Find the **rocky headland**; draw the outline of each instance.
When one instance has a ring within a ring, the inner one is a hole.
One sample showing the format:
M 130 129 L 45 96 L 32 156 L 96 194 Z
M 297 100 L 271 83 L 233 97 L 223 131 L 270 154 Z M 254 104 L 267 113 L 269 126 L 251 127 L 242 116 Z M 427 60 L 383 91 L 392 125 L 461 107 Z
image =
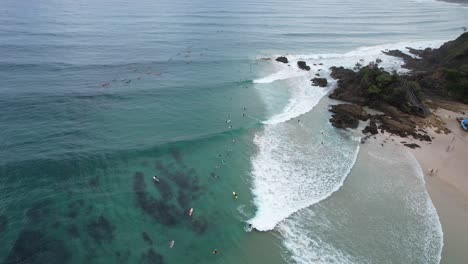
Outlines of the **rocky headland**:
M 385 54 L 402 58 L 405 62 L 404 67 L 410 70 L 408 74 L 404 75 L 386 71 L 378 66 L 379 60 L 363 67 L 360 65 L 354 70 L 337 67 L 331 67 L 331 76 L 339 81 L 337 87 L 328 97 L 343 101 L 348 103 L 333 106 L 329 109 L 333 114 L 330 122 L 337 128 L 357 128 L 360 121 L 370 121 L 363 131 L 368 136 L 386 132 L 403 137 L 411 136 L 422 141 L 432 141 L 427 132 L 427 128 L 432 128 L 438 133 L 450 133 L 438 116 L 432 114 L 429 108 L 435 108 L 438 100 L 458 101 L 467 104 L 468 100 L 468 33 L 464 33 L 455 40 L 447 42 L 437 49 L 429 49 L 419 50 L 408 48 L 409 52 L 415 56 L 411 56 L 399 50 L 384 51 Z M 370 114 L 366 112 L 365 108 L 377 110 L 378 114 Z M 411 148 L 415 145 L 406 145 Z

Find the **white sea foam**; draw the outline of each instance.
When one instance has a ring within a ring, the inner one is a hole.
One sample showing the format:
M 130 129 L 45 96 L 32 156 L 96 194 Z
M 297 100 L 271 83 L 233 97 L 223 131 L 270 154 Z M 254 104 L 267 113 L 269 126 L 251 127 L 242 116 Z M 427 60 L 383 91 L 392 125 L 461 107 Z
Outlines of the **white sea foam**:
M 343 264 L 359 263 L 354 258 L 338 248 L 328 243 L 319 237 L 316 232 L 306 224 L 310 221 L 316 221 L 314 213 L 312 210 L 302 210 L 294 219 L 287 221 L 289 222 L 280 225 L 279 231 L 283 240 L 284 246 L 293 254 L 289 257 L 296 263 L 301 264 L 309 264 L 313 263 L 318 264 L 326 264 L 330 263 Z M 329 223 L 323 223 L 326 225 Z
M 386 263 L 390 260 L 400 263 L 439 263 L 443 244 L 443 234 L 437 214 L 425 187 L 422 171 L 413 156 L 405 149 L 387 147 L 383 152 L 379 145 L 366 147 L 367 162 L 374 164 L 361 166 L 354 181 L 348 185 L 344 195 L 298 212 L 279 224 L 277 229 L 283 241 L 283 245 L 287 248 L 290 254 L 285 255 L 286 259 L 290 259 L 299 264 L 322 263 Z M 382 171 L 376 175 L 372 171 Z M 374 243 L 378 244 L 374 251 L 373 247 Z
M 422 48 L 440 46 L 440 41 L 411 43 L 407 42 L 369 47 L 364 47 L 342 54 L 326 54 L 287 56 L 291 66 L 271 60 L 278 73 L 254 81 L 260 86 L 281 79 L 289 89 L 290 97 L 288 102 L 281 112 L 272 116 L 264 122 L 264 130 L 255 134 L 254 143 L 258 146 L 258 151 L 252 158 L 253 192 L 257 209 L 256 216 L 248 221 L 258 230 L 264 231 L 273 229 L 279 222 L 301 209 L 307 207 L 324 199 L 340 188 L 344 180 L 354 163 L 357 153 L 356 144 L 345 147 L 340 144 L 330 144 L 326 151 L 317 151 L 317 141 L 309 140 L 302 141 L 296 139 L 295 127 L 285 122 L 308 112 L 314 107 L 336 82 L 330 78 L 329 66 L 343 66 L 347 68 L 353 68 L 358 61 L 362 65 L 381 59 L 379 65 L 389 71 L 406 72 L 400 66 L 404 63 L 401 59 L 385 55 L 381 51 L 395 49 L 406 50 L 406 47 Z M 327 88 L 311 87 L 310 81 L 316 74 L 328 79 L 330 84 Z M 305 60 L 312 69 L 308 72 L 289 69 L 292 67 L 296 68 L 298 60 Z M 271 96 L 265 95 L 265 104 L 276 104 L 271 100 Z
M 433 263 L 440 263 L 442 253 L 443 243 L 443 232 L 439 217 L 430 197 L 425 188 L 424 174 L 419 164 L 416 159 L 412 154 L 408 154 L 408 159 L 412 166 L 414 173 L 418 178 L 423 190 L 419 195 L 418 199 L 412 199 L 407 201 L 410 207 L 419 214 L 422 218 L 427 220 L 428 229 L 426 233 L 426 239 L 422 241 L 424 248 L 424 256 L 430 257 L 432 256 L 436 259 L 432 259 Z M 437 247 L 434 246 L 435 241 L 439 241 L 440 243 Z
M 272 230 L 279 222 L 301 209 L 305 208 L 328 197 L 333 192 L 339 189 L 350 170 L 354 162 L 358 152 L 357 142 L 348 146 L 343 145 L 333 148 L 330 143 L 317 147 L 317 142 L 310 140 L 292 140 L 293 132 L 290 126 L 278 125 L 267 125 L 262 133 L 256 135 L 254 141 L 258 148 L 258 152 L 252 160 L 252 170 L 255 200 L 258 209 L 254 218 L 248 220 L 257 230 L 262 231 Z
M 403 60 L 389 55 L 386 55 L 381 51 L 397 49 L 413 57 L 418 57 L 409 52 L 406 47 L 421 48 L 429 47 L 434 48 L 439 47 L 444 41 L 423 41 L 419 42 L 402 42 L 394 44 L 382 45 L 367 47 L 362 47 L 346 53 L 340 54 L 288 55 L 289 63 L 286 64 L 272 60 L 273 68 L 277 71 L 267 76 L 252 81 L 257 84 L 268 84 L 276 81 L 285 80 L 289 87 L 291 95 L 287 104 L 281 112 L 272 116 L 267 120 L 263 121 L 264 124 L 278 124 L 290 120 L 308 112 L 318 103 L 321 98 L 329 92 L 329 89 L 335 85 L 336 81 L 331 78 L 329 68 L 332 66 L 344 66 L 342 67 L 353 69 L 357 64 L 366 65 L 379 59 L 382 61 L 378 65 L 389 71 L 396 71 L 400 73 L 407 73 L 406 69 L 402 68 Z M 317 77 L 316 73 L 322 78 L 326 78 L 330 84 L 324 89 L 314 89 L 311 85 L 310 79 Z M 298 69 L 297 64 L 299 60 L 304 60 L 311 67 L 311 71 L 305 71 Z
M 275 81 L 288 79 L 294 77 L 303 76 L 307 74 L 307 72 L 301 70 L 296 67 L 287 67 L 267 76 L 266 77 L 254 80 L 253 83 L 265 84 L 266 83 L 271 83 Z
M 262 122 L 264 124 L 273 125 L 285 122 L 308 112 L 317 104 L 322 97 L 328 93 L 329 89 L 321 89 L 323 88 L 315 89 L 310 87 L 309 80 L 311 78 L 304 77 L 300 77 L 289 80 L 290 93 L 291 95 L 286 106 L 281 113 L 276 114 L 267 120 Z

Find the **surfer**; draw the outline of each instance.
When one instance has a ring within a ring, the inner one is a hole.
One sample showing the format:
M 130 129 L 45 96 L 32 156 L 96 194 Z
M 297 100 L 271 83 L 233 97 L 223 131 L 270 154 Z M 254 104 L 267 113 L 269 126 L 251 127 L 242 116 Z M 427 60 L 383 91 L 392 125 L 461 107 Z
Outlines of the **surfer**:
M 237 199 L 238 199 L 238 194 L 235 192 L 232 193 L 234 198 Z
M 215 249 L 211 252 L 214 254 L 218 254 L 220 252 L 216 249 Z
M 158 183 L 159 183 L 160 180 L 159 179 L 157 176 L 153 176 L 153 180 Z
M 193 212 L 194 209 L 192 208 L 191 207 L 188 213 L 189 216 L 192 216 Z
M 170 243 L 170 248 L 174 248 L 173 247 L 175 243 L 175 242 L 173 239 Z

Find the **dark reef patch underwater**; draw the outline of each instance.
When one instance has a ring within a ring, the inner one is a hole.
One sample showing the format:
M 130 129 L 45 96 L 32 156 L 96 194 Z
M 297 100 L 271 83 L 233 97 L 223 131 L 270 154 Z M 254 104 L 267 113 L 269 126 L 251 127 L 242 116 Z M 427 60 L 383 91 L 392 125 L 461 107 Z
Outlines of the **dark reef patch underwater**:
M 110 242 L 113 240 L 114 236 L 114 232 L 115 228 L 105 217 L 101 215 L 99 218 L 90 222 L 87 227 L 88 234 L 94 239 L 99 242 Z
M 141 172 L 135 172 L 133 179 L 133 190 L 139 207 L 156 221 L 165 226 L 173 226 L 184 223 L 188 225 L 196 234 L 201 234 L 205 232 L 208 227 L 208 221 L 203 217 L 194 217 L 188 218 L 188 210 L 191 208 L 193 201 L 199 198 L 202 189 L 200 183 L 198 176 L 194 168 L 187 169 L 187 167 L 183 160 L 181 153 L 177 150 L 171 149 L 170 154 L 175 163 L 164 163 L 159 160 L 156 161 L 155 167 L 159 181 L 154 181 L 151 176 L 146 176 Z M 147 189 L 147 180 L 151 181 L 157 191 L 159 198 L 153 197 Z M 175 195 L 173 189 L 177 190 Z
M 59 264 L 66 263 L 71 259 L 71 254 L 64 245 L 64 242 L 47 236 L 47 235 L 39 231 L 29 230 L 23 230 L 20 234 L 4 263 L 5 264 L 20 264 L 18 263 L 27 264 L 31 263 L 38 264 Z

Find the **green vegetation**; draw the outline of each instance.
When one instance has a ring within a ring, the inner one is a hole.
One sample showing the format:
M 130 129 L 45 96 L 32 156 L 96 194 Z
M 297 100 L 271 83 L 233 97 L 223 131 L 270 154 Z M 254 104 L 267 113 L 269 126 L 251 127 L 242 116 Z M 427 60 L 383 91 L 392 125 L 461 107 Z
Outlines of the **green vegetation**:
M 459 70 L 453 69 L 444 69 L 442 70 L 445 76 L 446 86 L 449 95 L 464 102 L 464 103 L 468 103 L 468 65 L 462 65 Z
M 463 59 L 467 57 L 468 57 L 468 43 L 463 43 L 465 44 L 460 45 L 460 47 L 455 47 L 451 49 L 445 59 L 445 61 L 449 61 L 455 59 L 455 60 L 459 59 Z
M 412 81 L 408 82 L 402 77 L 395 72 L 391 73 L 385 71 L 377 66 L 378 65 L 371 64 L 360 69 L 357 73 L 357 79 L 362 95 L 368 98 L 369 103 L 383 102 L 396 107 L 402 111 L 408 113 L 420 115 L 424 114 L 424 106 L 421 101 L 422 95 L 421 88 L 417 82 Z
M 448 95 L 458 100 L 468 103 L 468 33 L 463 33 L 460 37 L 453 41 L 447 43 L 442 46 L 437 57 L 441 58 L 439 66 L 437 70 L 441 71 L 443 74 L 443 79 Z

